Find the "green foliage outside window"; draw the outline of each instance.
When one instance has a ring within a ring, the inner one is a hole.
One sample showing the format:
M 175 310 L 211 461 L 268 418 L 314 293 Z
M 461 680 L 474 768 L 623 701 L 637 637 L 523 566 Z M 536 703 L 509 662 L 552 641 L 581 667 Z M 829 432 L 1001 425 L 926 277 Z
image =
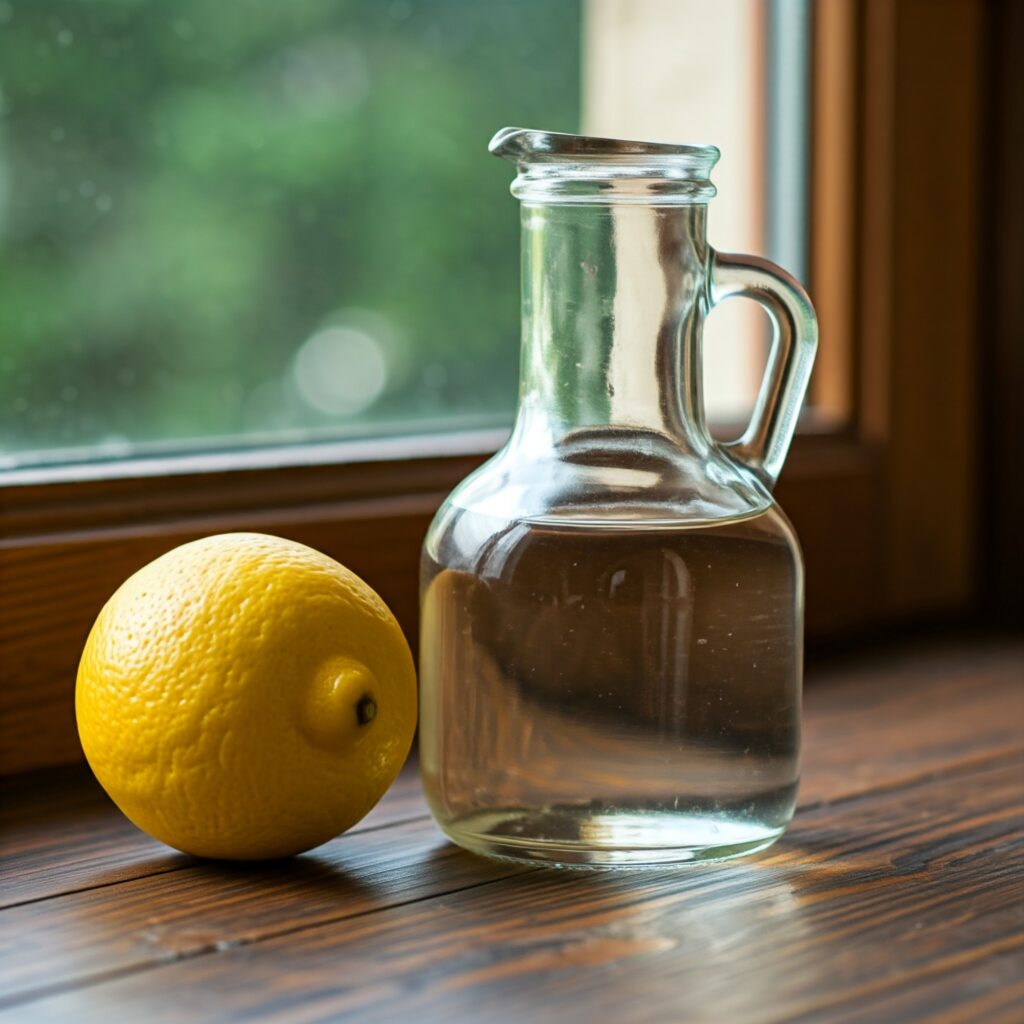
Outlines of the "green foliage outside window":
M 506 418 L 513 407 L 518 346 L 518 213 L 508 190 L 511 168 L 485 154 L 490 133 L 515 122 L 574 131 L 579 117 L 579 4 L 573 0 L 428 0 L 389 3 L 370 0 L 8 0 L 0 3 L 0 442 L 8 463 L 82 445 L 112 455 L 139 443 L 211 438 L 286 438 L 393 430 L 423 420 L 439 425 Z

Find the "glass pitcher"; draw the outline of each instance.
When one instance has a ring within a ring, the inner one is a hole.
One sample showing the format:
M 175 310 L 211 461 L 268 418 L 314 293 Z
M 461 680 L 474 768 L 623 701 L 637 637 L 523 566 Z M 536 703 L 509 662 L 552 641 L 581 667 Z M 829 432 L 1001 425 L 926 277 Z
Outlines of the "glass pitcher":
M 584 866 L 656 864 L 723 859 L 765 848 L 782 833 L 793 813 L 798 780 L 803 616 L 803 564 L 794 531 L 770 494 L 791 440 L 813 361 L 818 330 L 810 301 L 795 280 L 764 259 L 716 253 L 706 242 L 706 216 L 717 149 L 611 140 L 506 128 L 491 141 L 491 153 L 519 164 L 512 191 L 522 204 L 522 345 L 519 405 L 507 445 L 451 493 L 429 529 L 423 552 L 420 751 L 425 790 L 434 817 L 450 839 L 475 852 L 504 858 Z M 734 295 L 761 303 L 775 326 L 766 371 L 749 427 L 735 443 L 719 443 L 709 435 L 701 395 L 701 331 L 710 307 Z

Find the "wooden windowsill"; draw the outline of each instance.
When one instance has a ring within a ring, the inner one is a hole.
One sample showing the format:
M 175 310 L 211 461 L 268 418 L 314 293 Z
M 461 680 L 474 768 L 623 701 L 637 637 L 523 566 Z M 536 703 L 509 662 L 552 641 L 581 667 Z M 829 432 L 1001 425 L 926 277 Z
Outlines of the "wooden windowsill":
M 267 1020 L 719 1021 L 730 1020 L 900 1021 L 1009 1020 L 1024 1016 L 1019 860 L 1024 841 L 1022 758 L 1024 644 L 989 640 L 896 651 L 818 669 L 807 692 L 804 782 L 794 827 L 771 852 L 729 865 L 673 871 L 597 873 L 528 869 L 478 859 L 446 843 L 431 823 L 411 769 L 358 828 L 300 859 L 263 866 L 221 866 L 178 855 L 134 830 L 80 769 L 61 769 L 6 781 L 0 812 L 4 841 L 0 936 L 0 1020 L 148 1021 Z
M 449 490 L 480 464 L 501 438 L 452 435 L 416 452 L 369 444 L 360 452 L 370 460 L 332 463 L 320 449 L 294 450 L 278 464 L 249 466 L 182 460 L 175 473 L 147 477 L 143 463 L 130 473 L 86 480 L 36 480 L 0 489 L 0 662 L 6 670 L 0 678 L 0 775 L 71 763 L 82 759 L 73 715 L 75 670 L 90 628 L 105 601 L 128 576 L 174 546 L 213 533 L 248 529 L 280 535 L 312 546 L 337 559 L 370 583 L 394 612 L 413 646 L 418 632 L 419 551 L 431 518 Z M 884 575 L 877 567 L 881 465 L 878 450 L 809 415 L 791 451 L 777 495 L 801 537 L 807 565 L 807 626 L 811 637 L 862 627 L 879 615 L 879 591 Z

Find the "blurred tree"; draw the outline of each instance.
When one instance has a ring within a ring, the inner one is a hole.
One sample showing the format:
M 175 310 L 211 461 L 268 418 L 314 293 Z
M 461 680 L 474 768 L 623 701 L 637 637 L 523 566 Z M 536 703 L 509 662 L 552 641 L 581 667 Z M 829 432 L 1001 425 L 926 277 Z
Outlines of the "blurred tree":
M 518 345 L 518 236 L 516 203 L 508 196 L 509 168 L 485 154 L 486 140 L 501 125 L 519 123 L 574 130 L 579 118 L 579 0 L 377 0 L 170 0 L 0 0 L 0 443 L 7 463 L 37 459 L 48 449 L 83 446 L 113 454 L 134 443 L 245 435 L 257 439 L 354 430 L 379 431 L 415 421 L 507 414 L 513 406 Z

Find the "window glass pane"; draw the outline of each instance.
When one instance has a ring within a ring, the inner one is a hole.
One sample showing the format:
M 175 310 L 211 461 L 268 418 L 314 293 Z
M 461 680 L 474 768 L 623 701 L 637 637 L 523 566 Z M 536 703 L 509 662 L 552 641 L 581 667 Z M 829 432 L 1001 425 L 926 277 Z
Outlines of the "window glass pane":
M 81 445 L 92 455 L 117 454 L 140 444 L 239 437 L 265 441 L 509 419 L 515 396 L 519 330 L 517 205 L 508 192 L 510 167 L 485 153 L 488 137 L 506 122 L 574 129 L 579 120 L 579 3 L 547 0 L 274 0 L 139 2 L 107 0 L 3 0 L 0 4 L 0 339 L 0 440 L 7 464 L 72 457 Z
M 243 0 L 219 5 L 200 0 L 0 0 L 0 467 L 345 437 L 420 433 L 508 423 L 514 406 L 519 334 L 518 209 L 508 190 L 512 169 L 484 151 L 489 135 L 507 123 L 675 141 L 714 142 L 724 150 L 709 219 L 711 242 L 721 249 L 765 253 L 801 273 L 806 237 L 807 0 Z M 759 378 L 766 335 L 762 315 L 745 303 L 727 303 L 709 322 L 705 379 L 710 413 L 721 420 L 745 415 Z

